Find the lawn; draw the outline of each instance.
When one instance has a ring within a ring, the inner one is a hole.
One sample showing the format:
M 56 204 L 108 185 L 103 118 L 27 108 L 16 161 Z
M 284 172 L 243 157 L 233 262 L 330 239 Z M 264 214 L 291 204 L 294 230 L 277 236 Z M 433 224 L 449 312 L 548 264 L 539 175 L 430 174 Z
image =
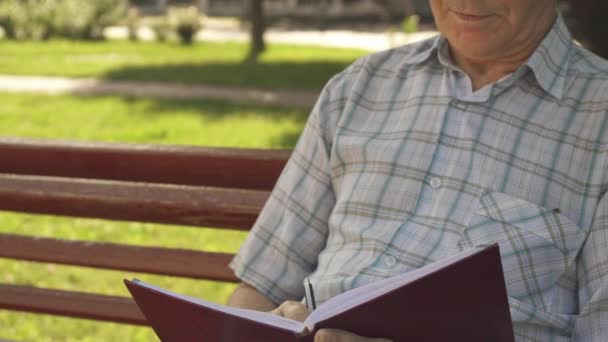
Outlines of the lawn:
M 0 136 L 13 136 L 81 140 L 220 146 L 243 147 L 291 147 L 295 142 L 308 113 L 300 110 L 242 105 L 222 101 L 176 100 L 111 96 L 100 97 L 45 96 L 29 94 L 0 94 Z
M 245 147 L 293 147 L 308 113 L 292 109 L 239 105 L 217 101 L 173 101 L 112 96 L 91 97 L 21 95 L 0 93 L 0 136 L 53 138 L 79 140 Z M 7 213 L 0 213 L 0 233 L 9 233 L 82 240 L 90 240 L 143 245 L 156 245 L 212 251 L 235 252 L 246 234 L 241 232 L 227 231 L 218 232 L 203 228 L 119 222 L 88 219 L 77 219 Z M 30 284 L 35 286 L 119 295 L 128 295 L 121 283 L 123 278 L 138 277 L 181 292 L 222 303 L 234 287 L 226 284 L 116 271 L 106 271 L 75 267 L 4 260 L 0 259 L 0 283 L 19 284 Z M 154 335 L 148 328 L 11 312 L 0 311 L 0 338 L 30 341 L 152 341 Z
M 201 42 L 188 47 L 173 43 L 143 42 L 135 43 L 123 41 L 85 42 L 61 41 L 35 42 L 14 42 L 0 39 L 0 74 L 40 75 L 80 77 L 92 77 L 104 79 L 178 82 L 192 84 L 207 84 L 267 88 L 280 88 L 320 90 L 330 77 L 343 69 L 357 58 L 369 52 L 363 50 L 327 48 L 323 47 L 270 44 L 267 52 L 262 55 L 258 63 L 243 63 L 248 50 L 248 44 L 233 42 Z

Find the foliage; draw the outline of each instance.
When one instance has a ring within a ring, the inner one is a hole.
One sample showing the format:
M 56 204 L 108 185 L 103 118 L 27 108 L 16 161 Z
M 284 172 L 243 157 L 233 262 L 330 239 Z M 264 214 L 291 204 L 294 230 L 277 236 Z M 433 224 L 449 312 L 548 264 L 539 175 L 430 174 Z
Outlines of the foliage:
M 88 1 L 84 2 L 80 0 L 55 0 L 58 7 L 55 25 L 55 29 L 58 36 L 76 39 L 86 39 L 90 40 L 95 39 L 103 39 L 103 31 L 106 27 L 116 24 L 125 18 L 127 4 L 127 0 L 102 0 Z
M 156 19 L 148 21 L 148 24 L 155 34 L 156 40 L 160 42 L 164 42 L 170 39 L 171 33 L 172 28 L 169 21 L 167 17 L 163 16 L 163 17 Z
M 8 38 L 21 40 L 32 39 L 37 40 L 46 39 L 53 36 L 77 39 L 103 39 L 103 28 L 117 23 L 123 19 L 125 15 L 127 0 L 97 0 L 93 1 L 71 0 L 1 0 L 0 5 L 0 24 L 6 32 Z
M 419 31 L 419 23 L 420 19 L 418 15 L 410 15 L 406 17 L 405 17 L 401 24 L 403 31 L 407 34 L 414 33 Z
M 3 28 L 7 37 L 11 39 L 19 39 L 17 40 L 32 39 L 41 40 L 48 39 L 53 29 L 53 17 L 55 13 L 55 5 L 53 0 L 5 0 L 0 3 L 0 24 Z
M 175 30 L 182 43 L 187 45 L 192 44 L 195 35 L 202 27 L 202 22 L 203 18 L 196 7 L 190 6 L 191 7 L 179 8 L 171 8 L 169 11 L 169 20 L 172 26 Z

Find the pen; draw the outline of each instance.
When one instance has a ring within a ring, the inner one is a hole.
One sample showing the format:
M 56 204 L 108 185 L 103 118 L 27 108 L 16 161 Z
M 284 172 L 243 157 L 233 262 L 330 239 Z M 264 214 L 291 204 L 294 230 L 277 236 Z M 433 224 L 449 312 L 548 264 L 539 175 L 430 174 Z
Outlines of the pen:
M 306 278 L 304 282 L 305 295 L 305 299 L 307 308 L 311 311 L 314 311 L 316 308 L 314 293 L 312 285 L 310 282 L 309 278 Z

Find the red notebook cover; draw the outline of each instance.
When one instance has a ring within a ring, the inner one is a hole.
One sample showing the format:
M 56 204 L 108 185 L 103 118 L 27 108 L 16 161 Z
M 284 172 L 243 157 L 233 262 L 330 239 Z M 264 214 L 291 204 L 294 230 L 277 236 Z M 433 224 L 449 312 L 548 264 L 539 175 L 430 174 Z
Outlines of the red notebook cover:
M 315 324 L 315 331 L 321 328 L 344 329 L 363 336 L 389 338 L 396 342 L 426 341 L 513 342 L 514 338 L 498 245 L 493 245 L 391 291 L 375 297 L 352 308 Z M 125 284 L 152 327 L 162 341 L 208 341 L 219 342 L 242 341 L 258 342 L 276 341 L 287 342 L 294 341 L 313 342 L 313 333 L 300 337 L 291 331 L 226 313 L 125 280 Z

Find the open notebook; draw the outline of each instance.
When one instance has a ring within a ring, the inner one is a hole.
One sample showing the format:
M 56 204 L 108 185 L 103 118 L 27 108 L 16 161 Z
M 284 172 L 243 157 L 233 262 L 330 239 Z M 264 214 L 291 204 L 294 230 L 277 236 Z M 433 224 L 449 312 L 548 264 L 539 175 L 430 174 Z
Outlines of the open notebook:
M 303 323 L 263 312 L 234 308 L 175 293 L 136 279 L 125 282 L 135 300 L 159 337 L 164 341 L 312 341 L 315 331 L 321 328 L 344 329 L 365 336 L 390 338 L 396 341 L 441 341 L 450 340 L 483 341 L 514 341 L 498 246 L 470 249 L 410 272 L 359 287 L 341 294 L 318 306 Z

